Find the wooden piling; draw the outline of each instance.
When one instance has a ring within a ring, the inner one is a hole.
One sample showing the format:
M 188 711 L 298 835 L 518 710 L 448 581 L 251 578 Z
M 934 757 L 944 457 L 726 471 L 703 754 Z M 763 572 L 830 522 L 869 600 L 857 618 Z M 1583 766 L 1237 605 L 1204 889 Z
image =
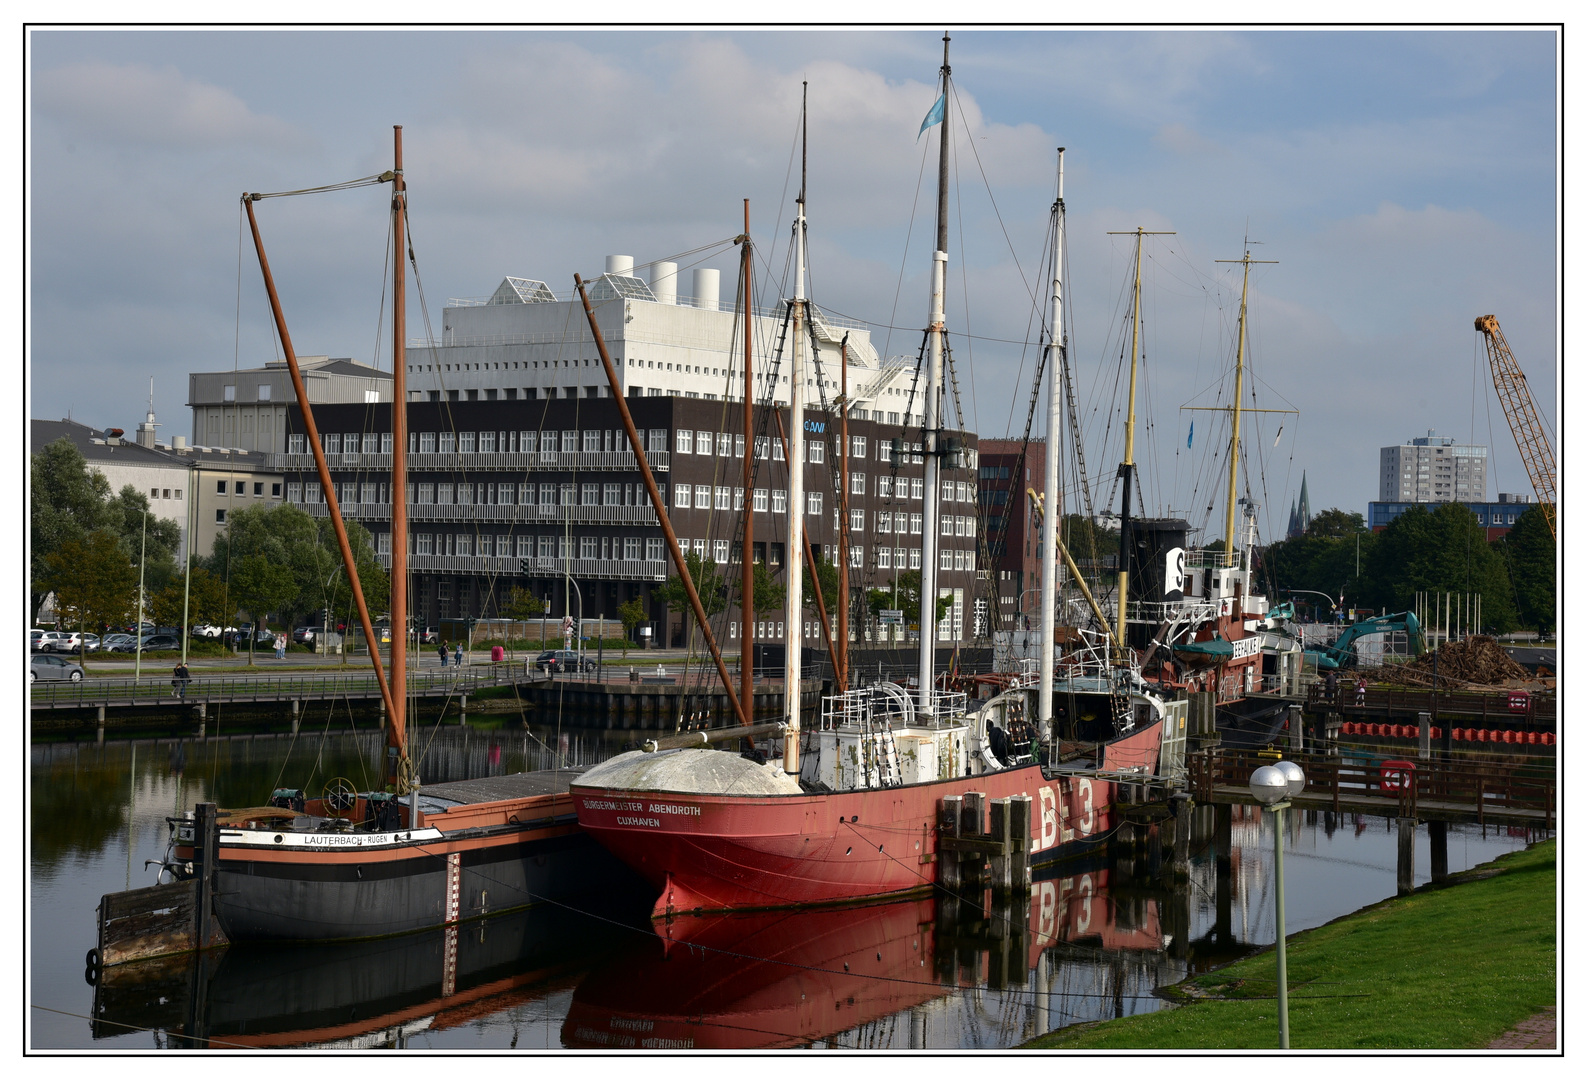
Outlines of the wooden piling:
M 1171 873 L 1175 879 L 1185 879 L 1189 877 L 1190 867 L 1190 843 L 1192 802 L 1189 796 L 1179 792 L 1172 799 L 1175 811 L 1173 847 L 1171 866 Z M 1298 723 L 1299 715 L 1292 715 L 1292 719 Z
M 939 843 L 937 865 L 937 884 L 950 892 L 957 890 L 961 882 L 959 852 L 948 843 Z M 942 797 L 939 804 L 939 837 L 944 840 L 959 837 L 963 815 L 963 796 L 951 795 Z
M 1425 761 L 1430 759 L 1431 753 L 1431 717 L 1429 712 L 1418 712 L 1418 758 Z
M 1410 894 L 1414 889 L 1414 855 L 1416 819 L 1409 817 L 1399 817 L 1399 821 L 1397 872 L 1397 894 L 1402 896 Z
M 1448 824 L 1443 821 L 1433 820 L 1428 822 L 1428 831 L 1431 861 L 1431 877 L 1434 882 L 1441 882 L 1448 878 Z

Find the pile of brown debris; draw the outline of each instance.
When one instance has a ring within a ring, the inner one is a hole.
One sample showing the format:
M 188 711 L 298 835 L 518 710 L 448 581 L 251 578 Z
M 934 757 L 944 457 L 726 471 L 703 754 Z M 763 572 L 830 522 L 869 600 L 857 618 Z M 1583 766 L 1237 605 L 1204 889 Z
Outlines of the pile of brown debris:
M 1439 685 L 1453 688 L 1461 685 L 1476 686 L 1503 686 L 1534 681 L 1534 676 L 1490 636 L 1480 635 L 1446 644 L 1436 652 L 1425 653 L 1410 663 L 1375 669 L 1363 673 L 1372 681 L 1431 687 L 1434 681 L 1435 665 Z

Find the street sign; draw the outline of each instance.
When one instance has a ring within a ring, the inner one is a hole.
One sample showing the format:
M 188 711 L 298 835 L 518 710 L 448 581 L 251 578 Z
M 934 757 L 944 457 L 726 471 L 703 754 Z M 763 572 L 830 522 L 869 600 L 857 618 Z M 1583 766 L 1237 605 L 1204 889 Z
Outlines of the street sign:
M 903 621 L 903 610 L 882 609 L 879 613 L 879 621 L 881 625 L 901 625 Z

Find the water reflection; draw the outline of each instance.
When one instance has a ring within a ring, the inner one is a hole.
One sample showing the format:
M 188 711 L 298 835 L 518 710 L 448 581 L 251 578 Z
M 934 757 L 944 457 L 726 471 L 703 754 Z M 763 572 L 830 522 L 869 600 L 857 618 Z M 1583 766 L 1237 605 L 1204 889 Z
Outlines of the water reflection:
M 1158 834 L 1119 835 L 1087 865 L 1066 867 L 1012 903 L 996 903 L 985 893 L 824 910 L 648 923 L 649 896 L 617 897 L 590 913 L 548 907 L 442 932 L 327 949 L 230 949 L 203 959 L 106 969 L 95 986 L 83 981 L 82 956 L 93 943 L 99 894 L 153 882 L 142 860 L 160 857 L 166 838 L 164 818 L 202 799 L 251 804 L 280 783 L 375 770 L 383 745 L 378 734 L 33 746 L 31 906 L 32 1042 L 38 1048 L 413 1046 L 434 1049 L 649 1047 L 994 1048 L 1069 1024 L 1156 1009 L 1155 988 L 1272 942 L 1271 818 L 1238 809 L 1221 820 L 1211 806 L 1194 812 L 1190 880 L 1171 885 Z M 1290 927 L 1303 930 L 1394 894 L 1397 839 L 1391 822 L 1295 813 L 1287 821 L 1286 872 Z M 597 761 L 619 748 L 603 734 L 573 734 L 560 746 L 555 731 L 449 728 L 418 739 L 426 777 L 441 780 L 550 767 L 560 753 L 576 761 Z M 1458 871 L 1526 843 L 1525 834 L 1451 828 L 1448 869 Z M 1429 880 L 1426 832 L 1418 836 L 1417 882 Z

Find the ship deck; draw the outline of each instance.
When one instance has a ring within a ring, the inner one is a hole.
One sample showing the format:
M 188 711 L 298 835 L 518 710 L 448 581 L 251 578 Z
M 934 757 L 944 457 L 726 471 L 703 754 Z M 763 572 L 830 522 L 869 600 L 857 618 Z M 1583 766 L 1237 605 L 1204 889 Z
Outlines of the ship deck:
M 419 790 L 420 799 L 446 805 L 469 805 L 568 793 L 571 782 L 583 773 L 584 769 L 559 769 L 538 771 L 433 784 L 423 784 Z

